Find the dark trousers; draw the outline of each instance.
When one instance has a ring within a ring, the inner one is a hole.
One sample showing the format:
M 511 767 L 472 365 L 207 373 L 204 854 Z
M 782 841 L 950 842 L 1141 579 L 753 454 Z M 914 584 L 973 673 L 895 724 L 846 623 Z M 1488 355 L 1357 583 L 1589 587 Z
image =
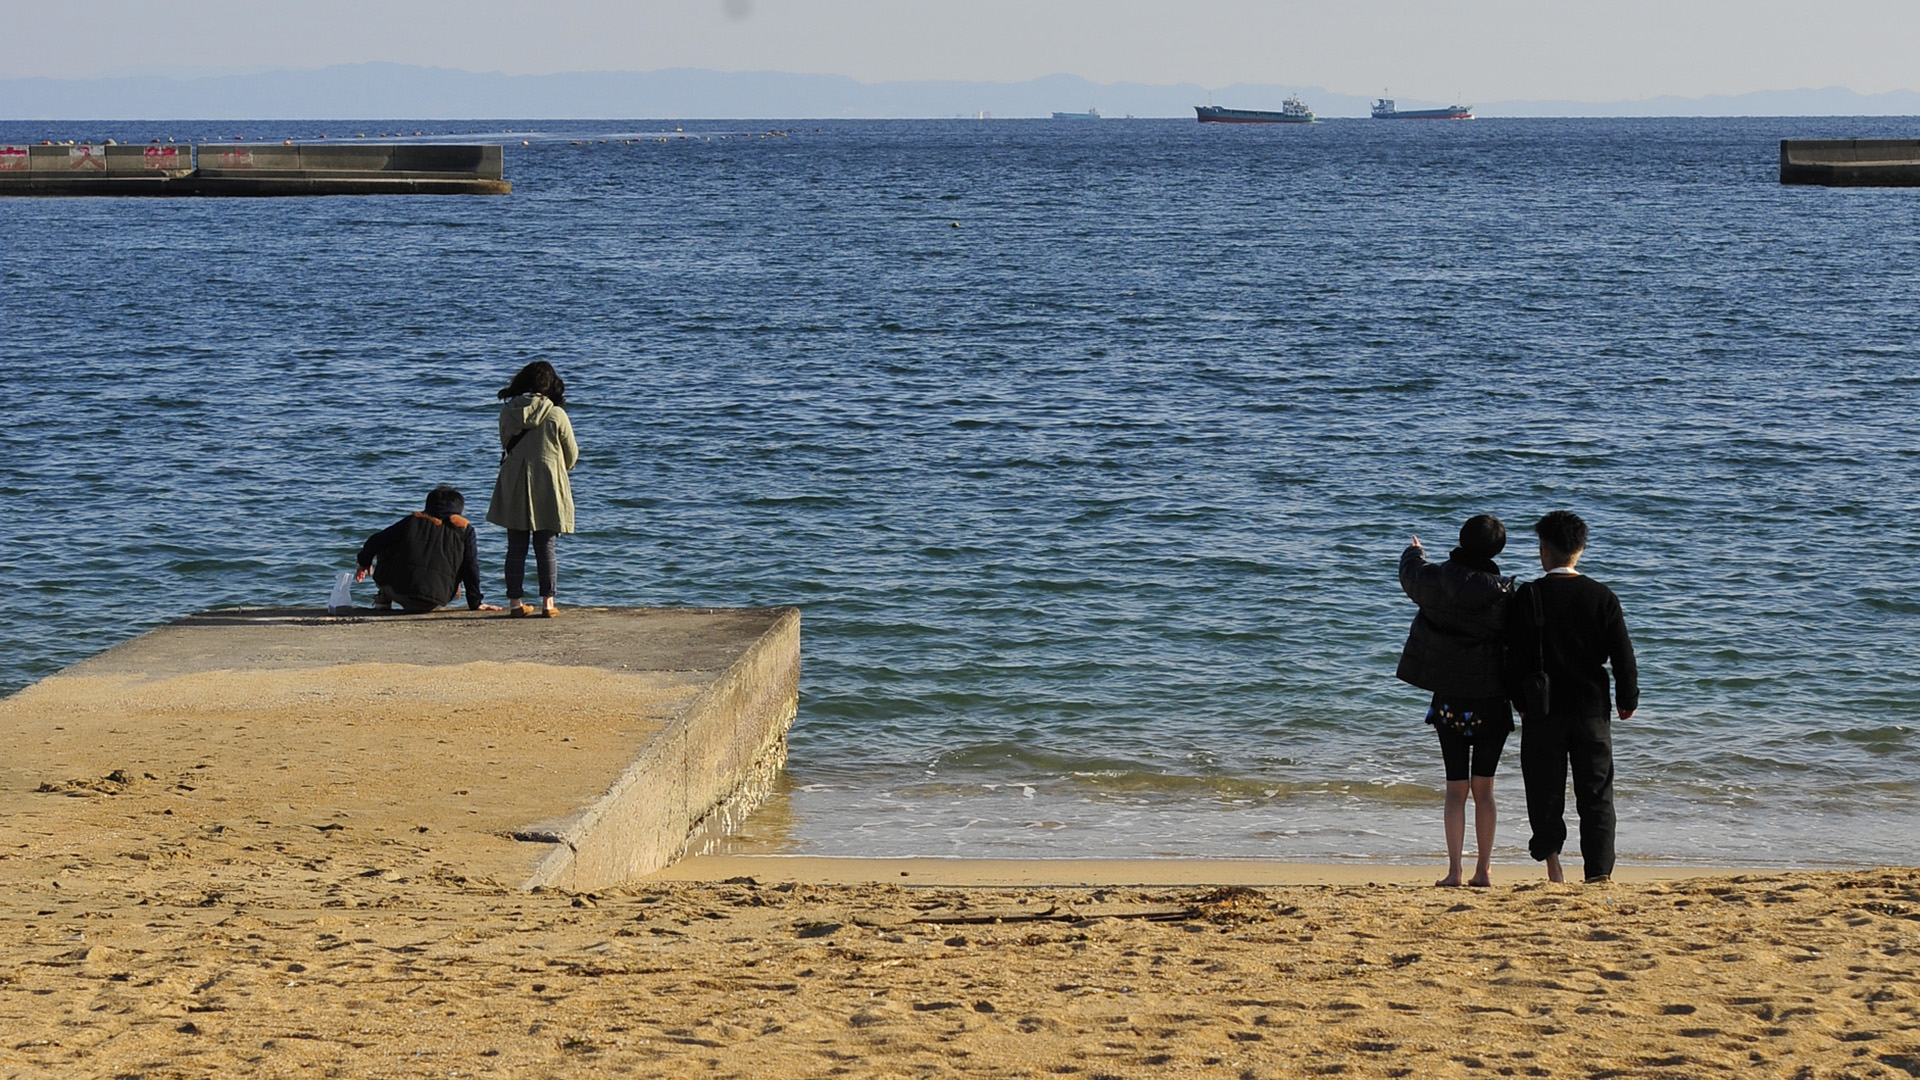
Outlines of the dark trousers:
M 1568 836 L 1564 816 L 1567 775 L 1571 768 L 1585 877 L 1589 879 L 1613 873 L 1616 817 L 1613 800 L 1614 768 L 1612 754 L 1610 718 L 1604 715 L 1590 718 L 1527 717 L 1522 724 L 1521 761 L 1532 838 L 1529 846 L 1532 857 L 1539 862 L 1561 851 Z
M 424 613 L 436 610 L 445 604 L 414 596 L 401 596 L 393 593 L 384 585 L 377 585 L 376 605 L 383 607 L 397 603 L 407 613 Z
M 555 596 L 555 579 L 557 567 L 556 532 L 547 530 L 533 531 L 509 529 L 505 569 L 506 592 L 509 599 L 517 602 L 524 594 L 524 570 L 530 539 L 535 554 L 538 579 L 539 595 L 545 599 Z

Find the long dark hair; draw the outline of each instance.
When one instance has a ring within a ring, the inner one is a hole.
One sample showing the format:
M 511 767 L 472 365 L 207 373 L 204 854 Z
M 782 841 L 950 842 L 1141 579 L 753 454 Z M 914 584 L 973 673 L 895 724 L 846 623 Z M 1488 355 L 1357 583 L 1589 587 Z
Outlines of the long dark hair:
M 553 404 L 564 407 L 564 383 L 551 364 L 545 361 L 536 361 L 525 366 L 516 374 L 507 386 L 498 391 L 497 397 L 503 400 L 526 394 L 539 394 L 549 399 Z

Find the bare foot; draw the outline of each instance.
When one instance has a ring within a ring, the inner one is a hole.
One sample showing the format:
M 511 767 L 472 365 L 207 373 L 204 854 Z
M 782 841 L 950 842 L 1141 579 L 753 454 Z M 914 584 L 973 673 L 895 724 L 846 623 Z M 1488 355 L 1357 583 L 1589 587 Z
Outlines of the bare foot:
M 1435 882 L 1435 886 L 1440 887 L 1459 887 L 1461 884 L 1461 877 L 1460 873 L 1456 871 L 1447 877 Z
M 1466 882 L 1468 886 L 1476 888 L 1487 888 L 1491 886 L 1490 874 L 1486 872 L 1482 872 L 1477 874 Z
M 1564 883 L 1564 876 L 1558 854 L 1548 856 L 1546 861 L 1549 881 L 1556 883 Z

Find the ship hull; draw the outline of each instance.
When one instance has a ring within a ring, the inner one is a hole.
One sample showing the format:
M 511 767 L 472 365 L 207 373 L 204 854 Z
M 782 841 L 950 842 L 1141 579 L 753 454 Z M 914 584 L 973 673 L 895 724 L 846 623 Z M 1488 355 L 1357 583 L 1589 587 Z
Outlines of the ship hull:
M 1469 108 L 1448 108 L 1442 109 L 1399 111 L 1385 112 L 1377 111 L 1372 114 L 1374 119 L 1449 120 L 1469 120 L 1475 118 Z
M 1257 124 L 1310 124 L 1316 122 L 1313 113 L 1293 114 L 1270 111 L 1232 109 L 1210 106 L 1196 106 L 1197 120 L 1202 123 Z

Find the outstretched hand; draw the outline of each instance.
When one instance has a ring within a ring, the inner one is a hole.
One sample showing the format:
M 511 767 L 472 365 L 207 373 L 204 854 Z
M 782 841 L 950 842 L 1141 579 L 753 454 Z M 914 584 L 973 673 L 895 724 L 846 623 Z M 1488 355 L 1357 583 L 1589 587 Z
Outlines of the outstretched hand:
M 1410 546 L 1416 548 L 1423 548 L 1423 545 L 1416 534 L 1410 537 Z
M 370 570 L 369 567 L 358 567 L 354 579 L 355 583 L 364 582 L 368 575 Z

